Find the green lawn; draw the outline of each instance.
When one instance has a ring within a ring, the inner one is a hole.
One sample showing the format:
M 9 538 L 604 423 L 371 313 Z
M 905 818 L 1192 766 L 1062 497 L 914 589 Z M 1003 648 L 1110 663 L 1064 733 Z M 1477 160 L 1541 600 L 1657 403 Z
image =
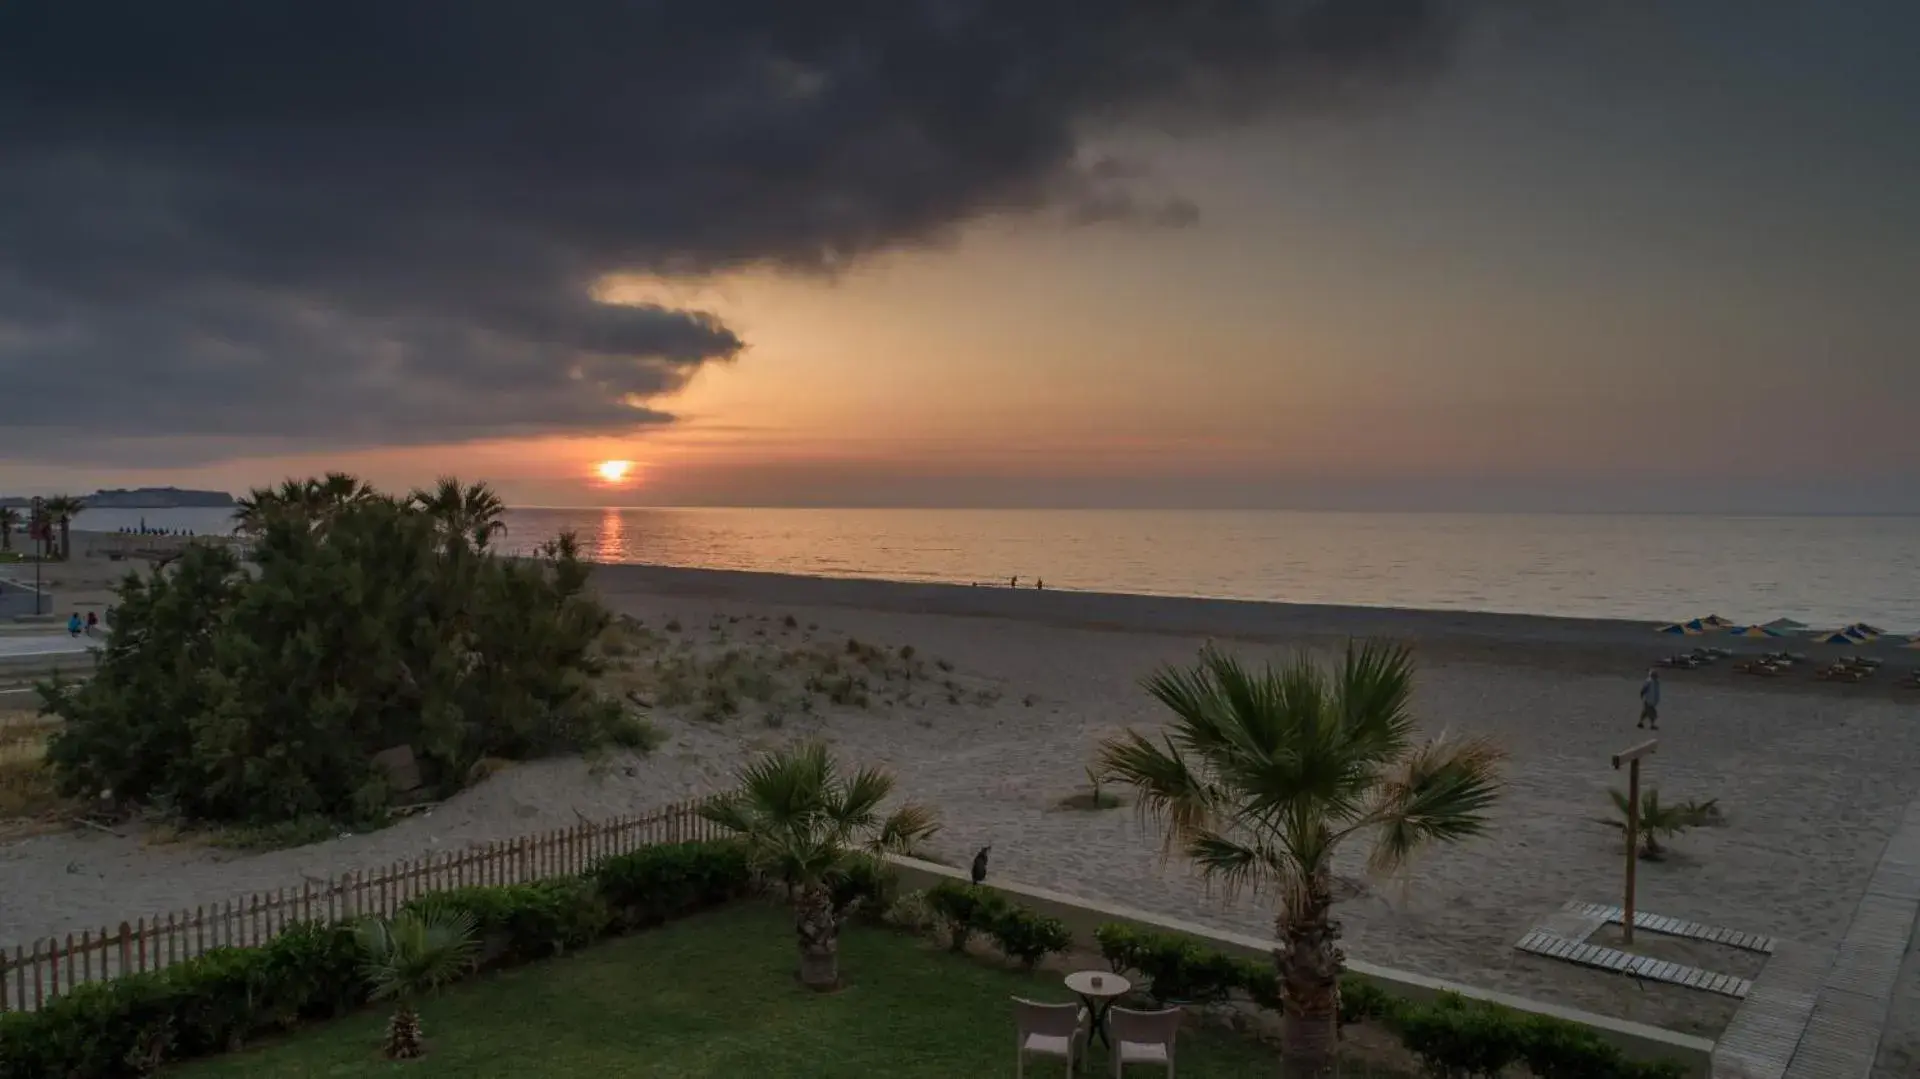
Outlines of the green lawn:
M 1009 996 L 1071 1001 L 1055 973 L 1028 976 L 942 951 L 907 936 L 850 927 L 842 942 L 842 975 L 850 987 L 835 995 L 811 995 L 793 982 L 794 943 L 785 914 L 750 903 L 591 948 L 573 956 L 503 972 L 453 989 L 422 1010 L 430 1051 L 423 1061 L 391 1065 L 377 1055 L 385 1014 L 374 1010 L 297 1033 L 272 1045 L 171 1069 L 168 1079 L 315 1079 L 319 1077 L 405 1075 L 411 1079 L 613 1079 L 632 1076 L 746 1079 L 953 1079 L 1013 1075 L 1013 1040 Z M 1178 1049 L 1179 1075 L 1220 1079 L 1277 1075 L 1276 1051 L 1218 1030 L 1184 1032 Z M 1034 1058 L 1029 1076 L 1064 1075 L 1061 1064 Z M 1111 1064 L 1096 1045 L 1093 1075 L 1111 1075 Z M 1140 1067 L 1140 1076 L 1165 1073 Z

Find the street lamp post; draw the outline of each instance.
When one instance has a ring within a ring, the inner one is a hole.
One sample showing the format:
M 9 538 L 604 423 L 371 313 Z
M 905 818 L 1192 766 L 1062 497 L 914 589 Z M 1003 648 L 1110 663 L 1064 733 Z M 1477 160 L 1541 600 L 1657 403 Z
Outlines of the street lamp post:
M 45 511 L 43 498 L 36 496 L 31 499 L 29 526 L 36 544 L 34 565 L 35 571 L 34 593 L 35 597 L 35 616 L 51 612 L 40 609 L 44 595 L 41 589 L 41 563 L 43 559 L 42 538 L 44 534 Z

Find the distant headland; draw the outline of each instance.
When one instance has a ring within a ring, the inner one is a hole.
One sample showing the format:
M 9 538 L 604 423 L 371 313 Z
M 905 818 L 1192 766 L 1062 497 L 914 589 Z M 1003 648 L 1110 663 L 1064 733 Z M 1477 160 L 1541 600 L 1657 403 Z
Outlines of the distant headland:
M 154 509 L 198 507 L 232 507 L 236 501 L 230 493 L 222 491 L 191 490 L 172 487 L 148 487 L 132 489 L 102 489 L 82 498 L 88 508 L 113 509 Z M 25 508 L 30 505 L 30 497 L 0 497 L 0 506 Z

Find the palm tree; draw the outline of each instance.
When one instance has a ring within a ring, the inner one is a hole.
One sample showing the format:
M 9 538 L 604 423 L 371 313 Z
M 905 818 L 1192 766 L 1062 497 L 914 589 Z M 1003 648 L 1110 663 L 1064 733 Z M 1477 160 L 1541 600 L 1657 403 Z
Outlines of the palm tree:
M 858 859 L 887 851 L 904 852 L 939 830 L 934 811 L 911 802 L 882 818 L 879 807 L 895 789 L 894 777 L 874 767 L 843 775 L 826 745 L 816 743 L 771 753 L 739 770 L 740 789 L 704 805 L 700 815 L 741 838 L 759 870 L 788 883 L 795 909 L 800 981 L 809 988 L 826 991 L 838 986 L 837 943 L 844 911 L 835 908 L 832 891 Z
M 1675 804 L 1662 804 L 1657 789 L 1649 788 L 1642 792 L 1638 824 L 1639 856 L 1642 860 L 1657 861 L 1664 857 L 1667 849 L 1659 843 L 1662 838 L 1670 839 L 1690 829 L 1722 823 L 1724 819 L 1716 798 L 1704 802 L 1688 801 Z M 1610 789 L 1609 794 L 1617 815 L 1602 822 L 1626 832 L 1629 801 L 1627 793 L 1617 789 Z
M 60 546 L 59 557 L 64 560 L 71 557 L 70 536 L 72 519 L 86 508 L 84 499 L 76 496 L 64 495 L 53 495 L 44 501 L 44 511 L 49 522 L 57 524 L 60 534 Z
M 1481 833 L 1500 788 L 1499 750 L 1486 741 L 1439 738 L 1417 745 L 1410 707 L 1413 664 L 1405 649 L 1369 644 L 1357 649 L 1350 643 L 1342 663 L 1329 673 L 1305 654 L 1283 669 L 1254 672 L 1208 646 L 1193 669 L 1165 668 L 1146 679 L 1145 688 L 1174 714 L 1171 727 L 1158 743 L 1133 730 L 1101 743 L 1101 775 L 1135 787 L 1142 816 L 1164 827 L 1167 854 L 1181 853 L 1227 891 L 1271 889 L 1277 897 L 1275 967 L 1283 1004 L 1285 1053 L 1313 1069 L 1330 1064 L 1338 1026 L 1341 927 L 1332 915 L 1335 854 L 1348 840 L 1363 836 L 1371 842 L 1370 868 L 1377 873 L 1395 872 L 1423 845 L 1456 842 Z
M 257 535 L 263 531 L 268 520 L 275 515 L 288 509 L 289 505 L 285 497 L 286 484 L 279 488 L 265 487 L 256 487 L 235 501 L 234 530 L 244 535 Z
M 269 521 L 284 515 L 305 520 L 309 527 L 323 527 L 339 509 L 378 497 L 378 493 L 367 483 L 348 473 L 331 472 L 320 478 L 297 479 L 289 477 L 275 487 L 251 489 L 247 495 L 236 500 L 235 529 L 244 534 L 258 535 Z
M 305 481 L 314 503 L 323 508 L 336 508 L 376 497 L 377 493 L 371 485 L 351 474 L 337 471 L 326 473 L 321 479 Z
M 463 487 L 456 477 L 439 477 L 433 490 L 417 489 L 410 495 L 411 502 L 438 520 L 446 539 L 461 538 L 471 543 L 475 550 L 485 551 L 493 537 L 507 530 L 503 520 L 505 505 L 496 493 L 484 483 L 475 483 Z
M 357 933 L 362 952 L 362 971 L 369 983 L 371 1001 L 394 1000 L 395 1006 L 384 1044 L 384 1054 L 390 1059 L 412 1059 L 423 1055 L 422 1030 L 418 1007 L 421 1000 L 471 970 L 478 956 L 477 923 L 471 912 L 423 916 L 404 911 L 391 919 L 371 919 L 360 924 Z
M 20 528 L 24 522 L 21 514 L 16 508 L 0 506 L 0 550 L 12 551 L 11 542 L 13 533 Z

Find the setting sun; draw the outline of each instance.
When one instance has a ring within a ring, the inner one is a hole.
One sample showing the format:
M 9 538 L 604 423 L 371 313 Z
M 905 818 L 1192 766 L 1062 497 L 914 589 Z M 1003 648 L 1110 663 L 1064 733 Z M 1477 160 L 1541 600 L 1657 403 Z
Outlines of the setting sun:
M 600 478 L 606 482 L 614 484 L 619 484 L 627 479 L 633 467 L 633 461 L 616 459 L 602 461 L 597 466 L 597 472 Z

